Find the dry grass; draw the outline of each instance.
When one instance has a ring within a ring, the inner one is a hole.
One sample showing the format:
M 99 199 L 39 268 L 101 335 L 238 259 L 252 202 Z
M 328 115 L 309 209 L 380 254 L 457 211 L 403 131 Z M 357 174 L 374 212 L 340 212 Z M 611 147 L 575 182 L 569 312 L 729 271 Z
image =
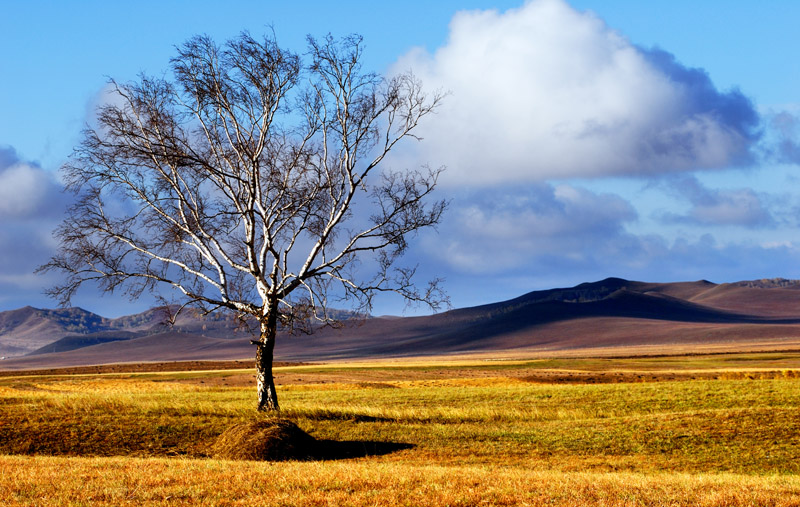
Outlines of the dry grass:
M 283 413 L 320 443 L 315 461 L 274 463 L 218 461 L 210 458 L 219 435 L 232 426 L 268 420 L 253 413 L 254 389 L 236 381 L 251 374 L 242 371 L 11 377 L 0 379 L 0 453 L 0 505 L 143 505 L 156 503 L 210 505 L 586 505 L 800 505 L 800 379 L 796 374 L 800 354 L 737 355 L 712 357 L 554 360 L 538 361 L 308 366 L 279 369 Z M 595 382 L 542 383 L 553 371 L 561 375 L 594 375 Z M 642 383 L 637 375 L 654 375 Z M 598 382 L 605 375 L 615 382 Z
M 659 474 L 535 471 L 498 465 L 449 467 L 430 464 L 409 464 L 361 462 L 298 462 L 276 463 L 171 459 L 0 457 L 0 503 L 7 506 L 68 505 L 116 506 L 131 505 L 298 506 L 468 506 L 483 505 L 506 506 L 647 506 L 696 507 L 759 506 L 787 507 L 800 505 L 800 480 L 795 476 L 756 477 L 727 474 Z

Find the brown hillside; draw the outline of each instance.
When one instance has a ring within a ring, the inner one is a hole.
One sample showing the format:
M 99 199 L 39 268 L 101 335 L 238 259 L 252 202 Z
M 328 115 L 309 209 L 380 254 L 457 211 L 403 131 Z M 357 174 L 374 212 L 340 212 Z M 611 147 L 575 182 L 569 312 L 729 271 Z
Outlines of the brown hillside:
M 610 278 L 573 287 L 532 292 L 507 301 L 420 317 L 351 320 L 342 328 L 324 328 L 309 336 L 280 335 L 276 350 L 276 359 L 292 361 L 315 361 L 338 358 L 388 357 L 507 351 L 530 353 L 620 347 L 684 347 L 712 345 L 734 349 L 759 347 L 800 348 L 800 291 L 795 281 L 760 281 L 718 285 L 705 281 L 674 283 L 649 283 Z M 123 337 L 119 331 L 91 333 L 60 339 L 39 352 L 58 350 L 65 351 L 2 361 L 0 369 L 38 368 L 122 362 L 241 359 L 250 358 L 254 353 L 249 336 L 234 328 L 234 320 L 224 315 L 205 317 L 185 313 L 179 327 L 166 332 L 158 322 L 143 332 L 128 331 Z M 151 314 L 143 314 L 123 320 L 116 319 L 111 325 L 131 329 L 158 321 Z
M 734 284 L 721 284 L 692 298 L 693 302 L 721 309 L 742 313 L 746 313 L 772 317 L 784 317 L 791 318 L 800 315 L 800 284 L 781 287 L 769 287 L 749 286 L 742 282 Z

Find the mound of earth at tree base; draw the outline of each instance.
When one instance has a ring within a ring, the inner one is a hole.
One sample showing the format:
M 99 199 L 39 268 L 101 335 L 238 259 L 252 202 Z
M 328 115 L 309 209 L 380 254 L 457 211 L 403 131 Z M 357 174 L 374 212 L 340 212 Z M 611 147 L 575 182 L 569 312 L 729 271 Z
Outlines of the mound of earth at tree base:
M 330 460 L 347 459 L 371 456 L 378 456 L 413 448 L 414 444 L 379 441 L 352 441 L 318 440 L 307 433 L 290 420 L 276 417 L 234 425 L 220 434 L 210 450 L 213 457 L 217 459 L 234 460 L 265 461 L 309 460 Z M 363 420 L 373 420 L 366 415 Z
M 293 422 L 286 419 L 267 419 L 246 423 L 238 424 L 224 431 L 218 438 L 212 448 L 213 456 L 218 459 L 234 460 L 281 461 L 299 459 L 311 459 L 316 453 L 317 441 Z

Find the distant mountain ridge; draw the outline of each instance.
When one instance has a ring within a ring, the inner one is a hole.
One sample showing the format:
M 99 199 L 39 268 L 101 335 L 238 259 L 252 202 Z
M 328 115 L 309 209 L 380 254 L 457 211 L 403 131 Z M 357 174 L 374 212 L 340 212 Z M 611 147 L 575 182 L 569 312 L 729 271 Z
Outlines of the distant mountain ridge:
M 531 292 L 510 300 L 420 317 L 381 317 L 357 321 L 341 329 L 325 328 L 309 336 L 279 336 L 276 352 L 278 359 L 308 359 L 438 354 L 498 350 L 534 350 L 686 342 L 766 340 L 800 338 L 800 281 L 779 278 L 718 284 L 703 280 L 693 282 L 653 283 L 609 278 L 572 287 Z M 57 361 L 79 364 L 133 360 L 178 360 L 182 358 L 223 359 L 247 357 L 252 353 L 250 337 L 230 314 L 203 315 L 192 311 L 181 312 L 173 326 L 165 325 L 166 312 L 157 308 L 131 316 L 108 319 L 79 308 L 44 310 L 28 307 L 0 313 L 0 354 L 7 357 L 0 367 Z
M 0 312 L 0 355 L 16 355 L 29 352 L 47 344 L 67 334 L 74 333 L 87 333 L 101 331 L 109 328 L 109 320 L 80 308 L 71 308 L 51 310 L 34 308 L 28 306 L 15 310 Z
M 163 308 L 153 308 L 141 313 L 111 319 L 100 316 L 78 307 L 59 309 L 39 309 L 28 306 L 15 310 L 0 312 L 0 356 L 12 357 L 27 354 L 69 350 L 103 342 L 134 338 L 163 332 L 169 330 L 189 333 L 200 332 L 216 337 L 224 337 L 238 331 L 236 318 L 230 315 L 216 314 L 204 316 L 192 309 L 181 311 L 173 324 L 168 324 L 169 312 Z

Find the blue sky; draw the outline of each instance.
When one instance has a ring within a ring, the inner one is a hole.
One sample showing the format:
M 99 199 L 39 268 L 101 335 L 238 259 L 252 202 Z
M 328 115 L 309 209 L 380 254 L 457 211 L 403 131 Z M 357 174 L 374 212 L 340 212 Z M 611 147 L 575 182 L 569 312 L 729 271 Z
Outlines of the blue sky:
M 220 42 L 246 29 L 257 35 L 272 26 L 281 44 L 302 52 L 305 36 L 363 34 L 367 48 L 365 64 L 378 72 L 412 69 L 428 85 L 452 92 L 439 114 L 424 126 L 425 141 L 397 152 L 392 164 L 449 166 L 439 191 L 452 205 L 438 231 L 420 235 L 408 255 L 425 276 L 445 276 L 453 305 L 459 307 L 510 298 L 528 291 L 616 276 L 651 281 L 707 279 L 716 282 L 775 277 L 800 278 L 800 236 L 798 232 L 800 140 L 800 36 L 796 29 L 800 3 L 787 0 L 764 3 L 733 1 L 535 0 L 531 2 L 482 1 L 330 2 L 184 2 L 47 2 L 6 2 L 0 21 L 0 283 L 0 311 L 26 305 L 54 306 L 41 292 L 54 277 L 31 274 L 54 250 L 51 233 L 68 199 L 58 191 L 57 168 L 66 160 L 109 77 L 126 82 L 141 72 L 163 74 L 176 46 L 194 34 L 207 33 Z M 87 289 L 73 303 L 108 316 L 132 313 L 151 304 L 98 296 Z M 390 298 L 379 301 L 375 313 L 400 313 L 403 303 Z

